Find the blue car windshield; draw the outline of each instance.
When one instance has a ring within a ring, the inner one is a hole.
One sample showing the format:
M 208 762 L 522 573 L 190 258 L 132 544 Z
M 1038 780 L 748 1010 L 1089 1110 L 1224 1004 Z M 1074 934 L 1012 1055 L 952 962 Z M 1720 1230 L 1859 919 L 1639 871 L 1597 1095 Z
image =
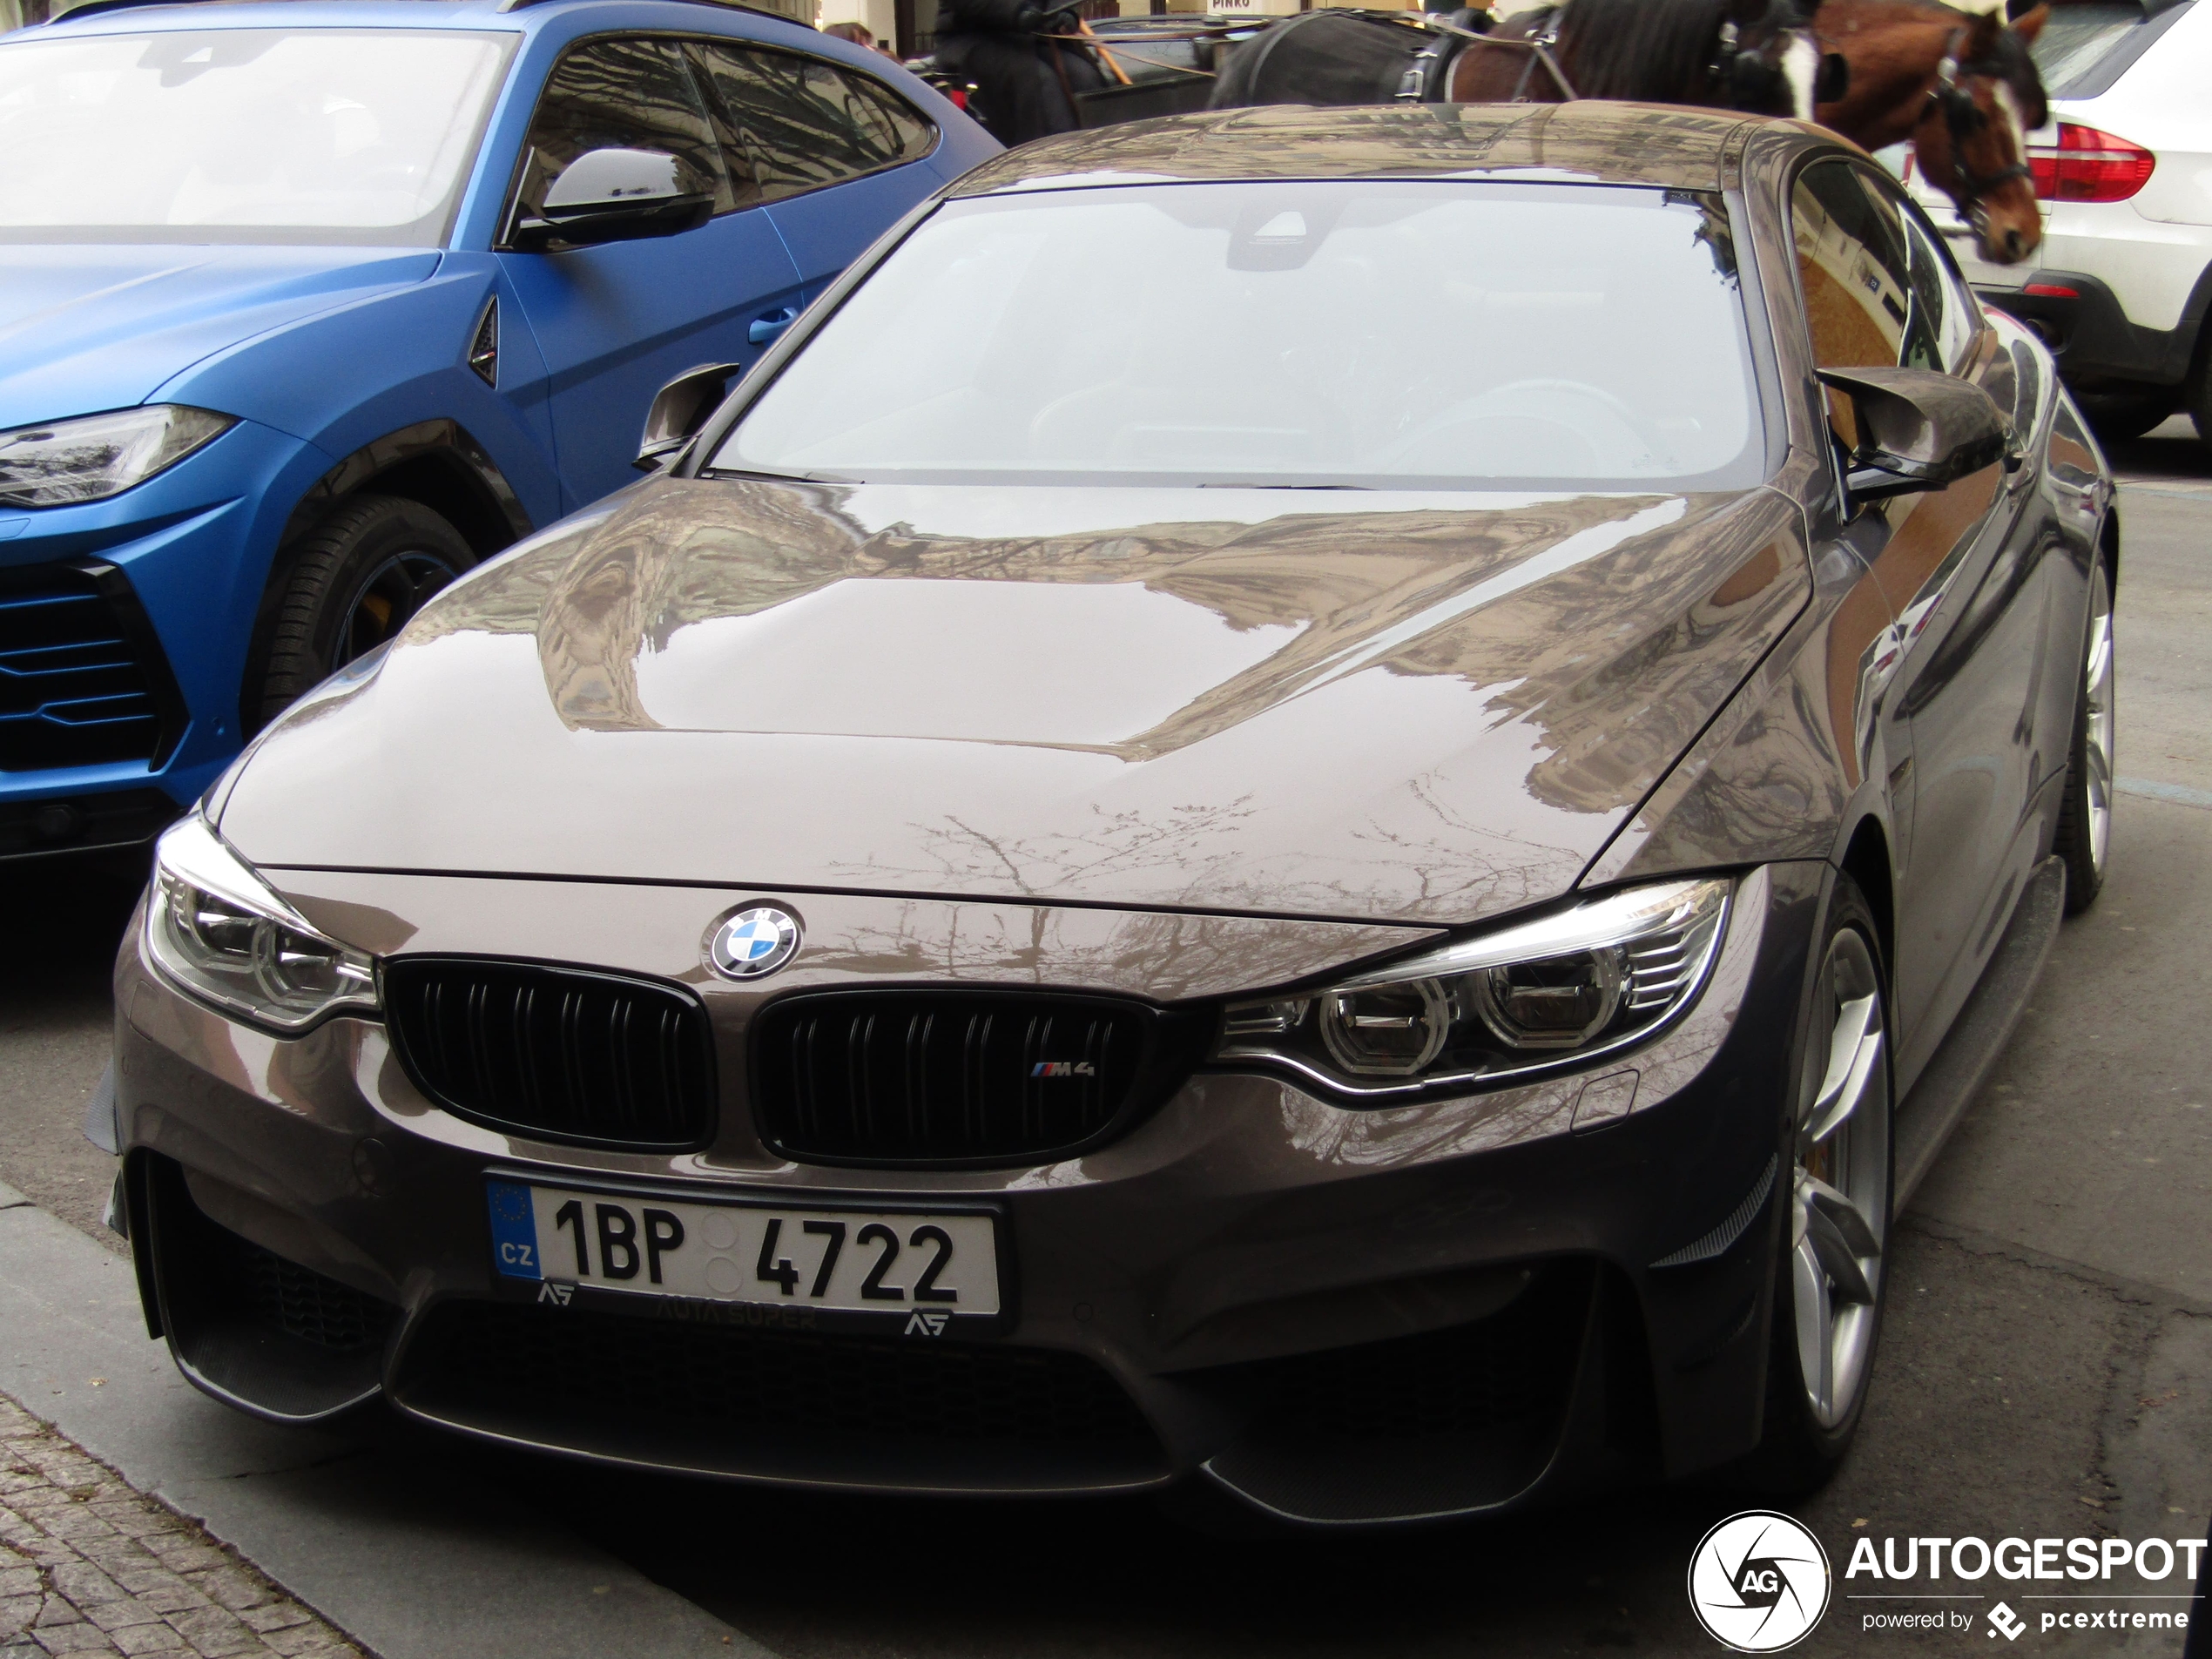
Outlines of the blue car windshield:
M 752 402 L 711 461 L 711 469 L 868 482 L 1102 482 L 1372 488 L 1735 489 L 1760 482 L 1765 449 L 1730 222 L 1719 197 L 1588 185 L 1384 180 L 1159 185 L 1049 190 L 948 203 L 885 260 Z
M 442 30 L 235 29 L 5 40 L 0 53 L 0 242 L 314 243 L 431 246 L 442 244 L 516 36 Z

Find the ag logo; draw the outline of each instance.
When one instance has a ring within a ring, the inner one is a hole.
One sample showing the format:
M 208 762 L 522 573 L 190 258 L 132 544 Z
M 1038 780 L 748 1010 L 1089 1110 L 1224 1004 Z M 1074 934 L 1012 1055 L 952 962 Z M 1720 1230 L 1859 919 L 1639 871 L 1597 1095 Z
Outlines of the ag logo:
M 708 952 L 709 965 L 723 977 L 742 981 L 759 979 L 777 972 L 793 957 L 800 942 L 800 927 L 795 916 L 775 906 L 760 906 L 742 910 L 725 921 L 711 937 Z
M 1790 1517 L 1771 1512 L 1749 1511 L 1731 1517 L 1709 1530 L 1692 1554 L 1688 1588 L 1693 1609 L 1707 1632 L 1729 1649 L 1748 1653 L 1772 1653 L 1794 1645 L 1812 1629 L 1827 1608 L 1831 1592 L 1831 1572 L 1824 1548 L 1810 1531 Z
M 916 1311 L 911 1314 L 902 1333 L 906 1335 L 923 1334 L 933 1338 L 941 1335 L 948 1323 L 950 1315 L 943 1312 L 927 1311 Z
M 540 1304 L 549 1303 L 563 1308 L 568 1305 L 574 1292 L 574 1286 L 548 1280 L 543 1282 L 537 1299 Z

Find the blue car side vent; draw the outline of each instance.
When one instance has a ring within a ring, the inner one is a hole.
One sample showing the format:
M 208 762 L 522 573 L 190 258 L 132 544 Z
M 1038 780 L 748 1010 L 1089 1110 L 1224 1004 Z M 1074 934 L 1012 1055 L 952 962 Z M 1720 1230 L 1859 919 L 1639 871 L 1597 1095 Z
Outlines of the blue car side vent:
M 799 314 L 796 308 L 787 307 L 777 312 L 765 314 L 752 321 L 748 329 L 748 342 L 758 347 L 772 343 L 796 320 Z

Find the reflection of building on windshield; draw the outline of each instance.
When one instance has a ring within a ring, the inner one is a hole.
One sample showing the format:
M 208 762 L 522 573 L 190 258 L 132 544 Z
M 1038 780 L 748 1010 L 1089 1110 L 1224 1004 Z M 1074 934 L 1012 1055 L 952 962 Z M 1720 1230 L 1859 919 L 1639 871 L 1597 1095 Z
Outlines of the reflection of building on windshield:
M 0 33 L 50 20 L 53 9 L 52 0 L 0 0 Z

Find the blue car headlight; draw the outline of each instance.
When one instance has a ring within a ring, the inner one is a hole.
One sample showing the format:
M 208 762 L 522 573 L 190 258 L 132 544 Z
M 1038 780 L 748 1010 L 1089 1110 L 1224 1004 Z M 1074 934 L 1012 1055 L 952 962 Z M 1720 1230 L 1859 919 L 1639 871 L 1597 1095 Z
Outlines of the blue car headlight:
M 118 411 L 0 432 L 0 505 L 39 508 L 98 501 L 122 493 L 176 463 L 237 423 L 236 417 L 185 406 L 159 405 Z

